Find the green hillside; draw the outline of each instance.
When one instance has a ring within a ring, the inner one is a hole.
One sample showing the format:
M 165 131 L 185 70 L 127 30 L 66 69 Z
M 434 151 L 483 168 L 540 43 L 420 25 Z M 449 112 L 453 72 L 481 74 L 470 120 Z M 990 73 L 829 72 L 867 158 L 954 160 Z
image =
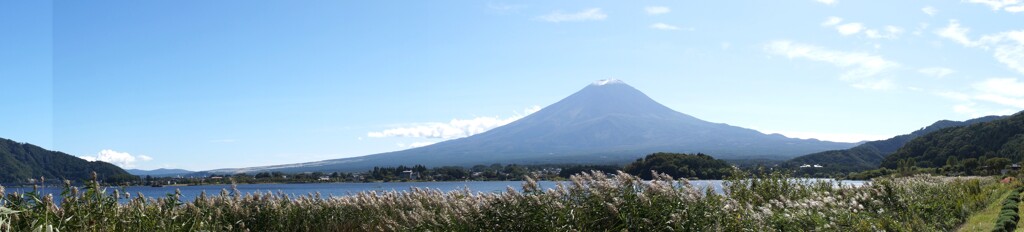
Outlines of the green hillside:
M 896 136 L 890 139 L 868 142 L 849 149 L 824 151 L 794 158 L 783 165 L 793 169 L 806 164 L 823 166 L 820 168 L 799 168 L 797 174 L 819 175 L 838 174 L 868 170 L 877 168 L 887 156 L 894 153 L 906 144 L 914 139 L 942 129 L 962 126 L 991 121 L 1003 118 L 1003 116 L 988 116 L 964 121 L 956 121 L 942 120 L 908 134 Z
M 1005 160 L 996 158 L 1004 158 L 1011 162 L 1020 162 L 1024 156 L 1024 111 L 1006 118 L 962 127 L 947 128 L 926 135 L 909 142 L 895 153 L 885 158 L 881 165 L 883 167 L 894 169 L 902 165 L 912 164 L 918 167 L 942 167 L 948 165 L 952 167 L 968 165 L 981 167 L 1003 164 Z M 1001 167 L 990 167 L 994 169 Z
M 91 162 L 60 152 L 52 151 L 30 144 L 17 142 L 7 139 L 0 138 L 0 183 L 25 183 L 31 178 L 45 177 L 50 180 L 59 180 L 66 179 L 76 181 L 89 179 L 92 172 L 96 172 L 100 179 L 109 182 L 120 182 L 136 178 L 122 169 L 109 163 L 98 161 Z

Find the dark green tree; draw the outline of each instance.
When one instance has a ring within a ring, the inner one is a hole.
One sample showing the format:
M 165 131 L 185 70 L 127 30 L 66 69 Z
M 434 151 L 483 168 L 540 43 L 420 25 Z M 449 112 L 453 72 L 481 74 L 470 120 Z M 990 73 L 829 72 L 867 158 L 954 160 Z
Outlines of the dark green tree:
M 733 167 L 726 162 L 701 153 L 695 154 L 663 153 L 655 153 L 647 156 L 627 165 L 623 171 L 630 174 L 646 179 L 652 179 L 652 171 L 667 174 L 675 178 L 721 179 L 732 172 Z

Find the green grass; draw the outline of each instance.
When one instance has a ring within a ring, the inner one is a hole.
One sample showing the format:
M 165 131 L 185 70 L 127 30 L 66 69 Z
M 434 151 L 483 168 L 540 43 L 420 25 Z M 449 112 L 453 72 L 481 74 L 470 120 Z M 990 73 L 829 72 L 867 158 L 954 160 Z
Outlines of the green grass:
M 1003 193 L 998 195 L 998 200 L 992 200 L 991 203 L 982 210 L 968 218 L 967 222 L 956 231 L 966 232 L 983 231 L 991 231 L 993 227 L 993 222 L 995 222 L 1002 206 L 1001 202 L 1009 195 L 1009 188 L 1001 188 L 999 191 Z
M 1013 231 L 1018 232 L 1024 232 L 1024 225 L 1018 224 L 1018 227 Z M 1020 208 L 1024 208 L 1024 201 L 1023 201 L 1018 205 Z

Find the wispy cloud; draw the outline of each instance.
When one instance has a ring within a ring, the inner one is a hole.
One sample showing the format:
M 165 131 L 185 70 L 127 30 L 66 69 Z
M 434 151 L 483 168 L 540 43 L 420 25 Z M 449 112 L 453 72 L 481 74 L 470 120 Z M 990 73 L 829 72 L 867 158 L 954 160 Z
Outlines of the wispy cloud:
M 478 117 L 470 119 L 453 119 L 448 122 L 413 123 L 409 126 L 392 128 L 381 131 L 367 133 L 367 137 L 373 138 L 396 137 L 409 137 L 449 139 L 465 137 L 485 132 L 491 129 L 502 126 L 522 118 L 539 110 L 540 106 L 536 106 L 526 109 L 524 113 L 517 113 L 513 116 L 505 118 L 497 117 Z
M 833 16 L 828 18 L 823 22 L 820 24 L 823 26 L 829 27 L 837 25 L 843 21 L 843 18 Z
M 811 45 L 796 43 L 784 40 L 770 42 L 765 46 L 765 50 L 772 54 L 782 55 L 791 59 L 800 58 L 809 60 L 829 63 L 845 70 L 839 79 L 849 82 L 855 87 L 860 88 L 881 90 L 886 89 L 890 89 L 896 85 L 890 80 L 880 76 L 880 74 L 895 69 L 901 65 L 897 63 L 886 59 L 880 56 L 857 52 L 846 52 L 833 50 Z
M 571 22 L 594 21 L 598 21 L 603 20 L 607 18 L 607 14 L 603 12 L 600 8 L 590 8 L 574 13 L 564 13 L 561 11 L 556 11 L 546 15 L 538 16 L 537 19 L 549 22 Z
M 974 97 L 977 99 L 987 101 L 997 104 L 1014 107 L 1020 109 L 1024 109 L 1024 83 L 1015 78 L 991 78 L 973 85 L 971 86 L 980 93 Z
M 932 16 L 936 15 L 939 11 L 937 8 L 930 6 L 926 6 L 921 9 L 921 11 L 924 13 L 930 16 Z
M 1003 10 L 1007 12 L 1013 13 L 1024 12 L 1024 1 L 1018 0 L 966 0 L 965 2 L 973 3 L 978 4 L 983 4 L 988 6 L 994 11 L 998 11 Z
M 134 168 L 137 161 L 149 161 L 154 159 L 150 156 L 142 155 L 135 156 L 125 152 L 120 152 L 108 149 L 104 149 L 99 152 L 94 156 L 80 156 L 78 157 L 88 161 L 101 161 L 113 164 L 119 166 L 123 168 Z
M 863 24 L 859 23 L 848 23 L 840 25 L 839 25 L 835 27 L 837 31 L 841 34 L 845 36 L 852 35 L 856 34 L 864 30 L 864 28 Z
M 897 39 L 905 30 L 899 27 L 890 25 L 886 26 L 881 29 L 877 29 L 869 28 L 862 23 L 858 22 L 854 22 L 842 23 L 843 19 L 838 17 L 832 16 L 821 23 L 822 26 L 834 28 L 840 35 L 847 36 L 862 34 L 867 38 L 876 39 Z
M 936 34 L 942 37 L 952 40 L 965 46 L 973 47 L 978 45 L 973 41 L 967 38 L 968 28 L 961 27 L 957 20 L 950 20 L 948 27 L 941 28 L 935 31 Z
M 669 7 L 661 6 L 649 6 L 644 9 L 647 14 L 650 15 L 656 15 L 665 14 L 671 12 L 671 10 Z
M 935 94 L 942 97 L 953 100 L 957 102 L 953 107 L 954 112 L 969 115 L 973 117 L 988 115 L 1005 115 L 1014 113 L 1024 108 L 1024 83 L 1016 78 L 989 78 L 979 82 L 975 83 L 971 85 L 971 92 L 967 93 L 951 91 L 937 92 Z M 990 103 L 988 104 L 979 104 L 981 103 Z
M 865 30 L 865 34 L 868 38 L 877 39 L 895 39 L 899 37 L 904 31 L 901 27 L 891 26 L 885 26 L 883 30 L 869 29 Z
M 926 68 L 922 68 L 918 70 L 918 72 L 929 76 L 940 78 L 944 77 L 951 74 L 955 72 L 954 70 L 948 68 L 942 67 L 930 67 Z
M 1014 113 L 1015 111 L 1009 109 L 1001 108 L 994 108 L 983 106 L 973 102 L 964 102 L 966 103 L 957 104 L 952 107 L 953 111 L 957 113 L 967 115 L 973 118 L 992 115 L 1009 115 Z
M 664 23 L 655 23 L 649 26 L 652 27 L 650 28 L 661 30 L 682 30 L 680 29 L 692 30 L 692 28 L 682 28 L 672 25 Z
M 838 4 L 838 0 L 814 0 L 817 2 L 828 5 L 834 5 Z
M 992 34 L 982 36 L 976 40 L 972 40 L 968 35 L 970 28 L 962 27 L 957 20 L 950 20 L 948 25 L 935 31 L 936 35 L 949 39 L 966 47 L 980 48 L 992 52 L 993 56 L 996 60 L 1019 73 L 1024 74 L 1024 30 L 1008 31 Z

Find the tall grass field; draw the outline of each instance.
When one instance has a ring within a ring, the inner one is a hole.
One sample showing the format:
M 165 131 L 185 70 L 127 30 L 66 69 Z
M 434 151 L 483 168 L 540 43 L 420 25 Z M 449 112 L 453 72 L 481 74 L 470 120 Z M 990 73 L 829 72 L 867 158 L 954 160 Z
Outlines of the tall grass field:
M 146 196 L 121 192 L 113 188 L 102 188 L 94 181 L 80 188 L 67 184 L 59 197 L 34 193 L 6 193 L 0 188 L 0 231 L 612 231 L 949 231 L 957 229 L 973 213 L 1000 199 L 1008 189 L 1015 188 L 988 177 L 940 177 L 923 175 L 897 178 L 882 178 L 861 186 L 842 186 L 835 182 L 802 182 L 779 173 L 758 177 L 736 177 L 725 182 L 724 194 L 694 187 L 685 180 L 676 180 L 664 175 L 656 175 L 655 180 L 646 181 L 625 173 L 607 174 L 595 172 L 576 175 L 563 185 L 541 186 L 528 178 L 519 190 L 510 188 L 503 193 L 475 193 L 469 190 L 445 192 L 416 188 L 402 192 L 363 193 L 342 197 L 323 197 L 315 193 L 300 196 L 266 193 L 243 194 L 236 190 L 224 190 L 217 194 L 202 195 L 189 202 L 180 202 L 180 195 Z

